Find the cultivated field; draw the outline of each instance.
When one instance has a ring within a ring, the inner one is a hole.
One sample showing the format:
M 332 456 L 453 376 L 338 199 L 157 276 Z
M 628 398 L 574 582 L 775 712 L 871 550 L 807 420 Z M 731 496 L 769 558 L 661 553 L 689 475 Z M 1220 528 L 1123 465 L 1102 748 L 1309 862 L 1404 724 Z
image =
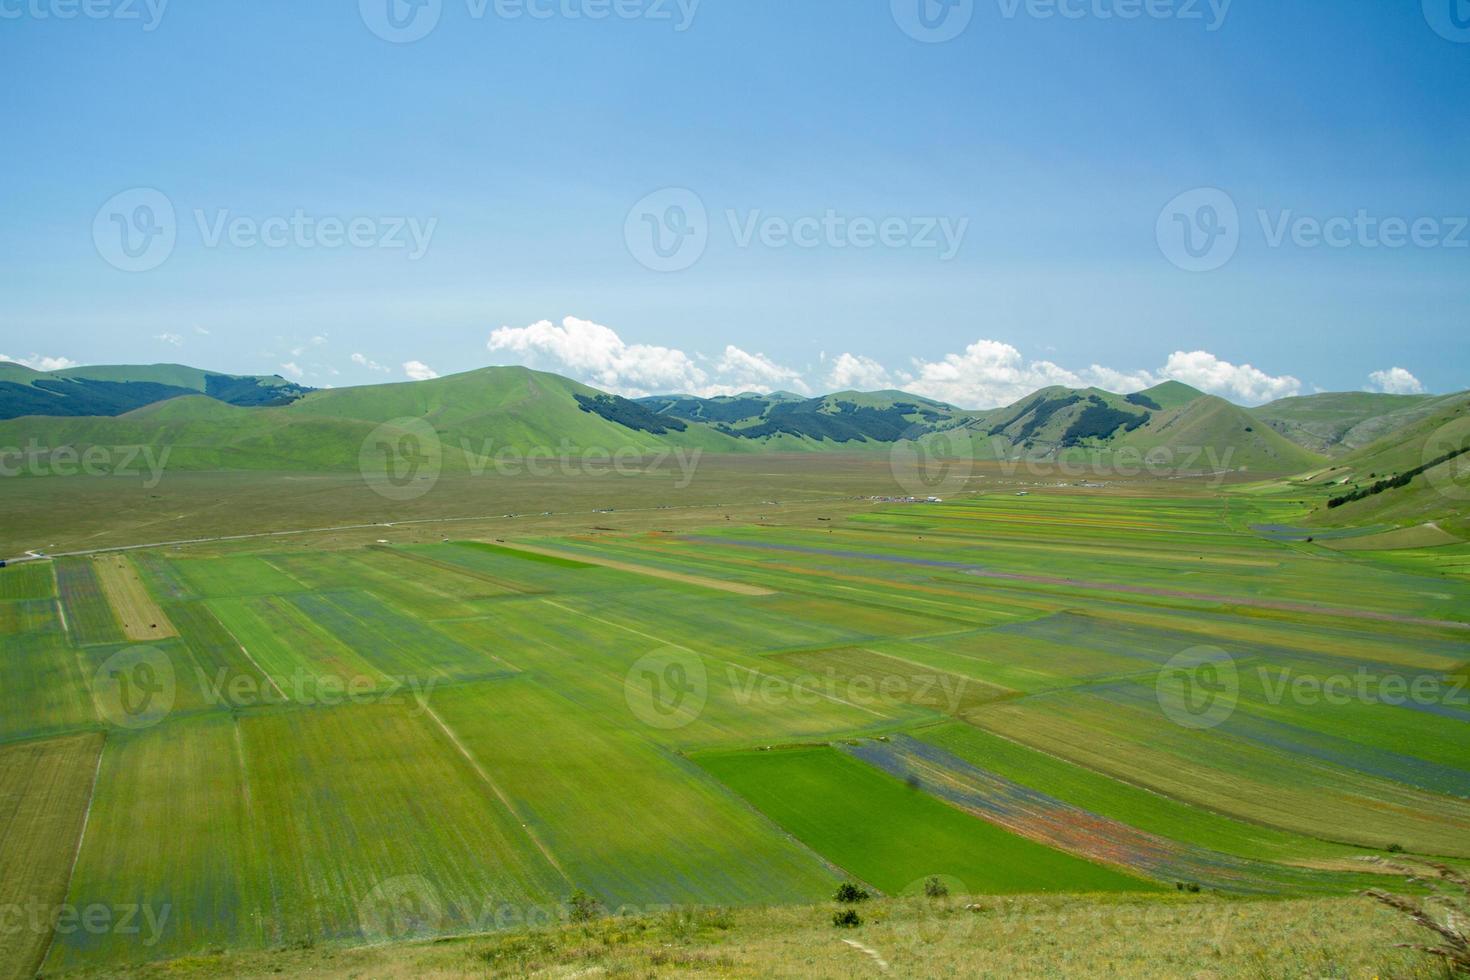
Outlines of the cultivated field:
M 381 952 L 382 973 L 459 969 L 466 955 L 493 973 L 615 964 L 667 973 L 856 975 L 883 961 L 901 976 L 948 969 L 973 934 L 1001 974 L 1021 949 L 1066 973 L 1132 971 L 1131 953 L 1117 945 L 1038 946 L 1034 927 L 998 926 L 999 895 L 1052 893 L 1029 908 L 1050 916 L 1081 908 L 1167 933 L 1200 915 L 1216 917 L 1217 948 L 1181 946 L 1153 972 L 1359 973 L 1407 961 L 1384 949 L 1397 927 L 1350 896 L 1374 878 L 1360 858 L 1391 851 L 1470 860 L 1470 766 L 1466 760 L 1470 583 L 1448 549 L 1349 552 L 1255 528 L 1291 525 L 1303 508 L 1295 501 L 1179 484 L 1002 489 L 934 504 L 840 502 L 622 514 L 601 514 L 527 534 L 515 521 L 243 540 L 31 563 L 1 570 L 0 858 L 7 901 L 43 910 L 38 928 L 0 938 L 10 973 L 127 970 L 184 956 L 240 974 L 295 967 L 379 974 L 350 947 L 441 936 L 510 933 L 522 939 Z M 1355 931 L 1321 954 L 1287 959 L 1258 902 L 1290 898 L 1294 909 Z M 594 925 L 573 954 L 554 927 L 589 902 L 647 925 L 615 941 Z M 840 933 L 819 904 L 845 879 L 898 902 L 870 906 L 864 927 Z M 666 962 L 648 961 L 643 937 L 671 927 L 670 909 L 777 907 L 790 912 L 684 914 Z M 746 941 L 784 916 L 790 929 L 763 961 Z M 946 882 L 954 901 L 939 907 L 908 904 L 931 877 Z M 60 928 L 71 910 L 95 909 L 100 928 Z

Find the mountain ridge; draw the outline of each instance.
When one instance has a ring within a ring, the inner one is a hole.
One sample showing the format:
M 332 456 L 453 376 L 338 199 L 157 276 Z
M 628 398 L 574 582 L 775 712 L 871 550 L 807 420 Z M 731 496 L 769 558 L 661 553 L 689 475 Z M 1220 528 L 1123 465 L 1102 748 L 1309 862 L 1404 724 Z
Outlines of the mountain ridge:
M 1305 429 L 1285 423 L 1321 414 L 1342 432 L 1368 432 L 1387 413 L 1410 430 L 1426 404 L 1450 404 L 1469 395 L 1432 397 L 1428 403 L 1361 398 L 1357 393 L 1311 396 L 1255 411 L 1174 381 L 1132 394 L 1051 386 L 999 408 L 976 412 L 898 390 L 838 392 L 810 398 L 783 393 L 706 398 L 678 395 L 626 399 L 562 376 L 518 366 L 487 367 L 429 380 L 308 391 L 281 379 L 223 376 L 179 365 L 68 369 L 99 385 L 191 383 L 196 389 L 170 384 L 168 397 L 105 415 L 30 416 L 0 421 L 0 446 L 24 444 L 28 438 L 47 446 L 147 445 L 172 447 L 174 465 L 186 469 L 341 469 L 356 466 L 362 444 L 379 426 L 421 422 L 434 430 L 447 469 L 472 468 L 488 454 L 557 455 L 618 451 L 648 455 L 677 449 L 728 453 L 885 451 L 898 442 L 964 438 L 974 459 L 1054 461 L 1095 458 L 1116 452 L 1173 457 L 1190 450 L 1207 450 L 1215 468 L 1287 474 L 1320 471 L 1333 461 L 1329 454 L 1289 438 Z M 241 377 L 270 394 L 284 389 L 275 404 L 239 405 L 207 393 L 210 377 Z M 0 383 L 53 378 L 50 373 L 0 363 Z

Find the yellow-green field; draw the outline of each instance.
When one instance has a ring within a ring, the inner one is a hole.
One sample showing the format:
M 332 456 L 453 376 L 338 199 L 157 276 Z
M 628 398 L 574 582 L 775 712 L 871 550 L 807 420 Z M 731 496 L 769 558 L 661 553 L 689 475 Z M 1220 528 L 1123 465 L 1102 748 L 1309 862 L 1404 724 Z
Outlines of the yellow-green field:
M 984 973 L 1358 975 L 1417 964 L 1388 950 L 1397 925 L 1349 896 L 1376 880 L 1359 858 L 1393 852 L 1469 860 L 1470 578 L 1394 551 L 1345 551 L 1256 529 L 1291 524 L 1302 507 L 1277 498 L 1177 485 L 992 492 L 928 505 L 852 502 L 725 520 L 723 511 L 621 517 L 548 535 L 332 534 L 142 550 L 123 560 L 76 557 L 0 570 L 0 675 L 6 708 L 0 731 L 1 862 L 9 901 L 48 911 L 41 929 L 0 938 L 0 953 L 13 974 L 133 970 L 185 958 L 169 970 L 251 974 L 291 968 L 357 975 L 595 969 L 678 975 L 862 975 L 885 963 L 898 975 L 927 975 L 984 954 Z M 839 933 L 822 903 L 845 880 L 875 894 L 862 928 Z M 617 918 L 559 932 L 578 892 Z M 1291 947 L 1288 914 L 1333 930 L 1320 946 Z M 934 876 L 950 884 L 952 902 L 935 909 L 906 899 Z M 1103 937 L 1106 925 L 1155 933 L 1135 946 Z M 415 939 L 504 934 L 440 947 Z

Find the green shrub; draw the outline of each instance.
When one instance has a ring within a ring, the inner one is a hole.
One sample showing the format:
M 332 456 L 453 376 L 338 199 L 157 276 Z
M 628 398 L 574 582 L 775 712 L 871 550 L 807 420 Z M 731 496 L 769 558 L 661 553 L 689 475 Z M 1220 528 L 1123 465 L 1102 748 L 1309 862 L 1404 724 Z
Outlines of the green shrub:
M 833 925 L 840 928 L 855 928 L 861 925 L 861 918 L 854 909 L 849 908 L 836 911 L 833 915 Z
M 837 902 L 847 904 L 853 904 L 863 902 L 870 898 L 870 894 L 853 882 L 845 882 L 838 889 L 834 897 Z
M 590 922 L 600 917 L 603 913 L 603 908 L 600 902 L 579 888 L 571 896 L 568 901 L 568 908 L 571 921 L 581 923 Z

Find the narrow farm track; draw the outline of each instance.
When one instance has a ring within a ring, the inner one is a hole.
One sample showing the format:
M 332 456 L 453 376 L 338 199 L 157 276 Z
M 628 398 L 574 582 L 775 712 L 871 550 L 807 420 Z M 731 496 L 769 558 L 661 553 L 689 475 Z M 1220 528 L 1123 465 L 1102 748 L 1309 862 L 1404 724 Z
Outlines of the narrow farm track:
M 472 768 L 480 779 L 489 787 L 509 813 L 515 818 L 521 828 L 551 866 L 570 884 L 571 879 L 554 854 L 520 813 L 508 796 L 443 719 L 425 700 L 422 705 L 424 711 Z

